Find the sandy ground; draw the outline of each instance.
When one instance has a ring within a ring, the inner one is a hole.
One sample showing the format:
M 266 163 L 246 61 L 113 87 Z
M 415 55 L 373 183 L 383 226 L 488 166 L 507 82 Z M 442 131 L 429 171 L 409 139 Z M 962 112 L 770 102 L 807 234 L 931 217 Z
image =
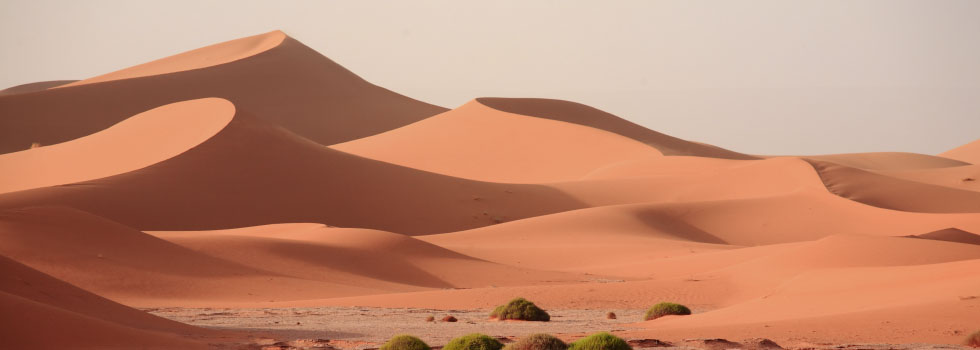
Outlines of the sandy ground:
M 152 314 L 180 322 L 207 328 L 247 332 L 253 336 L 254 346 L 277 349 L 311 349 L 326 348 L 349 349 L 376 349 L 388 339 L 397 334 L 414 334 L 431 345 L 439 347 L 455 337 L 472 333 L 483 333 L 508 343 L 526 335 L 537 333 L 550 333 L 570 342 L 588 334 L 601 331 L 623 334 L 635 349 L 653 348 L 678 349 L 770 348 L 760 344 L 761 338 L 736 339 L 702 338 L 655 339 L 631 337 L 629 333 L 642 330 L 634 324 L 643 317 L 644 309 L 586 310 L 573 309 L 551 310 L 552 320 L 548 322 L 497 321 L 488 319 L 486 310 L 479 309 L 459 310 L 442 310 L 418 308 L 324 307 L 301 308 L 160 308 L 142 309 Z M 846 344 L 797 341 L 790 344 L 776 344 L 787 349 L 842 349 L 865 350 L 904 349 L 967 349 L 966 347 L 946 344 L 886 344 L 880 343 Z M 458 318 L 458 322 L 442 322 L 442 318 L 448 315 Z M 616 313 L 617 319 L 607 319 L 606 314 L 610 311 Z M 434 316 L 435 321 L 426 321 L 427 316 Z

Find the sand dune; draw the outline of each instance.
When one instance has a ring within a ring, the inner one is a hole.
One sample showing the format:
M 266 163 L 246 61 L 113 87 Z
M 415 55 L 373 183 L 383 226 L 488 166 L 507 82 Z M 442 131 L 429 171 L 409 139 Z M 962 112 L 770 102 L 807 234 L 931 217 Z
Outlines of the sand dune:
M 598 168 L 619 162 L 660 155 L 656 149 L 622 136 L 601 130 L 574 124 L 509 113 L 488 107 L 475 99 L 458 108 L 404 127 L 373 136 L 332 146 L 334 149 L 381 161 L 448 175 L 484 181 L 519 183 L 536 183 L 578 179 Z
M 877 173 L 891 177 L 923 183 L 948 187 L 963 190 L 967 190 L 980 192 L 980 165 L 966 165 L 956 167 L 887 171 L 874 171 Z
M 681 220 L 654 212 L 645 212 L 629 206 L 592 208 L 526 219 L 472 230 L 434 235 L 420 236 L 419 239 L 469 255 L 502 263 L 539 269 L 584 272 L 602 271 L 609 274 L 626 277 L 648 277 L 656 272 L 638 269 L 611 269 L 610 266 L 619 266 L 666 257 L 694 254 L 736 248 L 726 244 L 720 239 Z
M 980 245 L 980 235 L 955 228 L 944 229 L 921 234 L 906 236 L 912 238 L 918 238 L 934 240 L 969 244 Z
M 0 96 L 34 92 L 37 91 L 41 91 L 46 89 L 64 85 L 78 81 L 76 80 L 56 80 L 52 81 L 45 81 L 23 84 L 0 90 Z
M 940 154 L 940 156 L 965 162 L 972 164 L 980 164 L 980 139 L 958 147 Z
M 23 265 L 6 257 L 0 256 L 0 303 L 4 311 L 0 315 L 0 332 L 3 336 L 5 346 L 28 348 L 77 348 L 81 349 L 98 348 L 207 348 L 204 344 L 191 339 L 209 335 L 215 332 L 186 325 L 154 316 L 113 302 L 53 278 Z
M 134 74 L 153 74 L 234 59 L 225 63 L 194 69 L 44 90 L 32 93 L 0 96 L 0 154 L 28 149 L 33 142 L 49 145 L 83 137 L 107 128 L 138 113 L 170 103 L 201 98 L 216 97 L 227 99 L 237 106 L 320 144 L 334 144 L 375 134 L 402 126 L 445 111 L 445 109 L 408 98 L 369 83 L 301 43 L 278 32 L 209 47 L 104 76 L 98 79 L 129 77 Z M 269 44 L 280 39 L 276 46 Z
M 908 211 L 934 213 L 980 213 L 980 193 L 967 190 L 963 190 L 894 178 L 883 175 L 832 163 L 810 160 L 814 167 L 820 175 L 821 179 L 831 192 L 845 198 L 881 208 Z
M 870 153 L 858 153 L 823 155 L 813 156 L 805 156 L 805 158 L 834 163 L 850 167 L 868 170 L 899 171 L 906 170 L 929 169 L 956 167 L 967 165 L 969 163 L 947 157 L 940 157 L 915 153 L 899 152 L 872 152 Z
M 12 210 L 0 212 L 0 252 L 31 267 L 106 297 L 132 305 L 155 306 L 173 303 L 204 304 L 220 300 L 231 302 L 256 302 L 279 298 L 309 298 L 379 293 L 389 290 L 413 290 L 404 286 L 385 289 L 365 287 L 339 279 L 310 280 L 243 264 L 204 254 L 173 244 L 111 221 L 72 209 L 41 207 Z M 35 253 L 38 247 L 44 247 L 47 254 L 39 255 Z
M 970 260 L 928 265 L 852 268 L 816 270 L 789 280 L 781 285 L 771 294 L 755 300 L 691 316 L 666 318 L 647 322 L 645 326 L 660 334 L 682 329 L 686 332 L 703 327 L 734 327 L 755 323 L 776 324 L 816 318 L 838 316 L 837 319 L 855 314 L 885 311 L 892 319 L 875 319 L 876 323 L 883 321 L 896 322 L 915 321 L 921 331 L 934 329 L 929 321 L 939 314 L 945 315 L 937 322 L 951 323 L 958 328 L 970 325 L 975 319 L 976 310 L 980 305 L 973 299 L 961 299 L 975 294 L 980 286 L 980 277 L 975 272 L 980 265 L 980 260 Z M 863 336 L 871 338 L 880 337 L 880 330 L 874 329 Z M 943 310 L 943 312 L 917 313 L 921 309 Z M 952 334 L 947 333 L 946 342 Z
M 548 99 L 518 98 L 495 98 L 486 97 L 475 99 L 478 103 L 504 112 L 560 121 L 582 125 L 618 134 L 652 146 L 665 155 L 677 155 L 735 159 L 758 159 L 756 157 L 727 150 L 718 147 L 680 139 L 651 130 L 616 116 L 583 104 L 567 101 Z
M 980 229 L 980 214 L 973 213 L 953 214 L 916 213 L 882 209 L 847 200 L 821 190 L 805 190 L 784 195 L 739 199 L 708 201 L 651 203 L 623 206 L 630 210 L 676 218 L 698 229 L 708 233 L 730 244 L 749 246 L 814 240 L 836 234 L 849 234 L 887 236 L 897 236 L 923 233 L 954 226 L 970 231 Z
M 615 165 L 605 171 L 599 170 L 584 180 L 548 184 L 592 206 L 655 202 L 683 202 L 754 198 L 790 194 L 805 190 L 826 190 L 812 166 L 797 158 L 777 158 L 748 161 L 735 161 L 696 157 L 661 157 L 620 165 L 625 168 L 617 170 Z M 627 173 L 644 175 L 634 177 Z
M 485 287 L 491 285 L 519 285 L 576 280 L 577 275 L 532 271 L 483 261 L 404 235 L 381 231 L 362 229 L 332 228 L 317 224 L 279 224 L 226 230 L 204 231 L 150 232 L 155 236 L 200 252 L 250 266 L 304 279 L 342 281 L 347 284 L 391 289 L 390 283 L 378 285 L 377 280 L 430 288 L 458 288 Z
M 0 168 L 5 169 L 0 174 L 0 193 L 86 181 L 123 173 L 139 169 L 175 156 L 207 140 L 228 124 L 234 115 L 234 106 L 225 99 L 210 98 L 169 104 L 136 115 L 100 132 L 68 142 L 0 155 Z
M 64 186 L 40 188 L 0 196 L 0 208 L 13 208 L 36 205 L 70 206 L 142 230 L 197 230 L 229 228 L 288 222 L 312 222 L 344 227 L 371 228 L 400 233 L 414 234 L 446 232 L 490 225 L 500 222 L 584 207 L 581 203 L 554 189 L 535 185 L 509 185 L 478 182 L 423 172 L 354 156 L 324 147 L 253 117 L 238 109 L 235 117 L 226 128 L 207 141 L 175 157 L 145 168 L 123 174 Z

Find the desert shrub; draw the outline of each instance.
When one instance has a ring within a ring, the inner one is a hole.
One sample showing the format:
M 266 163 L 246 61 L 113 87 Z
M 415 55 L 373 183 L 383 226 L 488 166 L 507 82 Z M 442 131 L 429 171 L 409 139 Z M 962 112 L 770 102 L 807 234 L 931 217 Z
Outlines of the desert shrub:
M 972 347 L 980 348 L 980 331 L 978 331 L 968 336 L 965 342 L 965 345 Z
M 501 350 L 504 344 L 493 338 L 483 334 L 474 333 L 471 334 L 455 338 L 449 341 L 443 348 L 443 350 Z
M 609 319 L 617 319 L 617 315 L 613 312 L 609 312 L 606 314 L 606 318 Z
M 690 315 L 691 313 L 690 309 L 683 305 L 667 302 L 662 302 L 655 305 L 648 310 L 644 316 L 644 320 L 650 320 L 669 315 Z
M 538 333 L 524 337 L 513 343 L 508 345 L 503 349 L 507 350 L 566 350 L 568 345 L 556 337 L 549 334 Z
M 458 319 L 451 315 L 446 315 L 440 320 L 443 322 L 457 322 L 458 320 Z
M 435 317 L 431 315 L 429 317 L 428 315 L 425 319 L 426 322 L 433 322 L 435 321 Z
M 502 320 L 546 321 L 550 321 L 550 315 L 533 303 L 523 298 L 515 298 L 506 304 L 497 307 L 491 312 L 490 317 Z
M 402 335 L 397 335 L 390 339 L 388 342 L 381 346 L 379 350 L 432 350 L 423 340 L 411 335 L 404 334 Z
M 604 332 L 600 332 L 578 340 L 570 344 L 568 350 L 632 350 L 631 346 L 624 340 L 611 334 Z

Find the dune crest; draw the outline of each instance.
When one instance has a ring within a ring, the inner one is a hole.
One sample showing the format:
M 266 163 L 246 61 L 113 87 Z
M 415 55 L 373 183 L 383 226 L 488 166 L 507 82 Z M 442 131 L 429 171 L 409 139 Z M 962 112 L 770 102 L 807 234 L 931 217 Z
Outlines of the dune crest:
M 906 211 L 932 213 L 980 213 L 980 193 L 971 191 L 894 178 L 884 175 L 823 161 L 808 160 L 817 171 L 829 191 L 842 197 L 866 204 L 882 208 Z
M 216 98 L 207 98 L 164 105 L 136 115 L 100 132 L 67 142 L 6 154 L 0 154 L 0 168 L 5 169 L 0 174 L 0 193 L 12 192 L 35 188 L 53 186 L 96 179 L 133 171 L 166 160 L 200 144 L 216 134 L 230 122 L 235 113 L 235 107 L 227 100 Z
M 52 81 L 45 81 L 23 84 L 0 90 L 0 96 L 34 92 L 37 91 L 41 91 L 46 89 L 64 85 L 78 81 L 79 80 L 56 80 Z
M 256 55 L 277 46 L 282 43 L 287 35 L 281 31 L 277 30 L 268 33 L 237 39 L 200 48 L 138 65 L 102 75 L 58 86 L 52 88 L 61 88 L 117 80 L 171 73 L 208 67 L 227 63 Z

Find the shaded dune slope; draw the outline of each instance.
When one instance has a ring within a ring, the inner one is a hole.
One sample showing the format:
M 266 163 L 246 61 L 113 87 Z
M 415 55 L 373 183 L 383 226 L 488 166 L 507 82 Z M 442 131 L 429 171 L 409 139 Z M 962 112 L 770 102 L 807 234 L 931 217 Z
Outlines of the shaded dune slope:
M 4 311 L 0 314 L 0 332 L 4 337 L 5 346 L 33 348 L 207 348 L 187 338 L 201 337 L 216 332 L 186 325 L 151 315 L 116 303 L 56 279 L 4 256 L 0 256 L 0 302 Z
M 948 228 L 946 229 L 938 230 L 926 233 L 906 236 L 912 238 L 917 238 L 934 240 L 952 242 L 967 244 L 980 245 L 980 235 L 955 228 Z
M 399 127 L 445 111 L 443 108 L 417 101 L 371 84 L 320 54 L 292 38 L 284 37 L 278 45 L 247 57 L 205 68 L 51 89 L 24 94 L 0 96 L 0 154 L 27 149 L 34 141 L 45 145 L 58 143 L 95 133 L 138 113 L 169 103 L 208 97 L 220 97 L 311 140 L 323 144 L 332 144 L 364 137 Z M 259 36 L 283 36 L 280 31 Z
M 684 140 L 654 131 L 611 114 L 586 105 L 568 101 L 548 99 L 530 98 L 499 98 L 486 97 L 475 99 L 480 103 L 491 108 L 510 113 L 555 120 L 582 125 L 618 134 L 649 145 L 657 149 L 665 155 L 679 155 L 735 159 L 758 159 L 756 157 L 727 150 L 713 146 Z
M 845 198 L 877 207 L 896 210 L 931 213 L 980 213 L 980 193 L 895 178 L 833 163 L 813 160 L 808 160 L 817 171 L 829 191 Z
M 0 208 L 13 208 L 37 205 L 70 206 L 142 230 L 200 230 L 229 228 L 288 222 L 313 222 L 345 227 L 371 228 L 406 234 L 438 233 L 478 227 L 511 220 L 584 207 L 580 202 L 554 189 L 536 185 L 510 185 L 478 182 L 429 173 L 362 158 L 327 148 L 253 117 L 239 109 L 227 127 L 207 141 L 173 158 L 132 172 L 73 184 L 9 193 L 0 196 Z
M 65 184 L 100 178 L 135 170 L 164 160 L 177 155 L 205 141 L 224 128 L 234 115 L 235 107 L 226 100 L 214 98 L 180 102 L 159 107 L 136 115 L 97 133 L 63 143 L 0 155 L 0 189 L 0 193 Z
M 366 283 L 365 278 L 417 286 L 441 288 L 485 287 L 491 285 L 514 285 L 539 283 L 543 281 L 575 280 L 573 275 L 525 270 L 479 260 L 405 235 L 368 229 L 333 228 L 318 224 L 276 224 L 253 227 L 212 231 L 153 231 L 153 235 L 205 254 L 288 275 L 313 280 L 340 280 L 347 277 L 353 283 Z

